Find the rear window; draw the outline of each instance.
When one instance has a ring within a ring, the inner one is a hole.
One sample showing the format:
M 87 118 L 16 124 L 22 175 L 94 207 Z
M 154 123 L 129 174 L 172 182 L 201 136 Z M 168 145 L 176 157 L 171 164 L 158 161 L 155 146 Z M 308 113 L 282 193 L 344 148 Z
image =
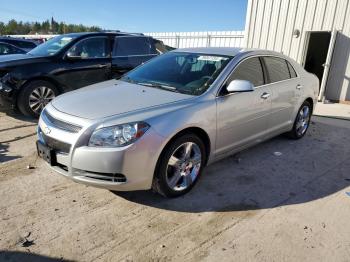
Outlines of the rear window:
M 120 36 L 115 38 L 115 41 L 113 49 L 113 56 L 121 56 L 142 55 L 147 55 L 151 54 L 151 48 L 150 44 L 149 39 L 148 37 L 128 36 Z
M 264 57 L 264 59 L 267 69 L 269 77 L 271 83 L 280 81 L 285 80 L 290 78 L 289 67 L 288 69 L 287 61 L 281 58 L 275 57 Z

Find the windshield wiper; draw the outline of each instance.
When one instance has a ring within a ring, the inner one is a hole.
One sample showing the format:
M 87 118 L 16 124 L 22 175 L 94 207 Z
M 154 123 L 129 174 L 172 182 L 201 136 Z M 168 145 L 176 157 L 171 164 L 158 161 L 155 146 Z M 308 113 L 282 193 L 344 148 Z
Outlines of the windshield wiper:
M 137 82 L 137 84 L 146 86 L 153 87 L 161 89 L 163 89 L 175 92 L 179 92 L 175 87 L 164 84 L 152 82 Z

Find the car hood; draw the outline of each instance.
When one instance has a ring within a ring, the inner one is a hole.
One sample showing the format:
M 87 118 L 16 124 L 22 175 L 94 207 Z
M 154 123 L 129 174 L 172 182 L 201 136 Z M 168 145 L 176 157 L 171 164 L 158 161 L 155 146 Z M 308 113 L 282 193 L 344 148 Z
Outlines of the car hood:
M 9 55 L 4 55 L 0 56 L 0 67 L 7 67 L 21 65 L 33 63 L 38 62 L 46 61 L 48 59 L 45 57 L 41 57 L 35 56 L 28 54 L 13 54 Z
M 166 104 L 193 98 L 193 96 L 155 88 L 138 85 L 116 80 L 111 80 L 96 84 L 71 92 L 61 95 L 52 101 L 52 106 L 64 113 L 87 119 L 98 119 L 135 111 L 139 110 L 143 110 Z

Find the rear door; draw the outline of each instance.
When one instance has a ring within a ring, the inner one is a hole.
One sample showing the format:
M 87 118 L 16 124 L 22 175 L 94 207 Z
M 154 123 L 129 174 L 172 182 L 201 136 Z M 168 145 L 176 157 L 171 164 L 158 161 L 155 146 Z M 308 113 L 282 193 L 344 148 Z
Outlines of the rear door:
M 302 88 L 299 82 L 300 79 L 297 76 L 295 71 L 287 60 L 279 57 L 269 56 L 263 57 L 264 64 L 266 68 L 268 78 L 268 82 L 271 89 L 271 103 L 271 117 L 269 120 L 269 128 L 272 132 L 286 128 L 290 126 L 294 119 L 293 113 L 297 98 L 300 93 L 296 92 Z
M 106 36 L 96 36 L 82 39 L 75 44 L 67 51 L 66 56 L 68 53 L 75 58 L 69 58 L 65 56 L 62 61 L 59 61 L 62 65 L 56 76 L 59 82 L 70 89 L 75 89 L 110 79 L 111 77 L 111 65 L 110 42 L 109 38 Z
M 258 142 L 263 139 L 268 127 L 268 122 L 271 106 L 271 101 L 270 97 L 271 93 L 269 86 L 265 86 L 265 78 L 261 61 L 259 57 L 252 57 L 244 60 L 236 67 L 226 83 L 227 84 L 236 79 L 249 81 L 254 85 L 255 90 L 251 92 L 244 92 L 228 94 L 224 92 L 217 99 L 217 136 L 216 153 L 219 155 L 234 150 L 251 143 Z
M 154 46 L 149 37 L 145 36 L 117 36 L 114 41 L 114 44 L 112 54 L 112 68 L 113 76 L 116 77 L 120 76 L 132 69 L 152 58 L 158 55 Z

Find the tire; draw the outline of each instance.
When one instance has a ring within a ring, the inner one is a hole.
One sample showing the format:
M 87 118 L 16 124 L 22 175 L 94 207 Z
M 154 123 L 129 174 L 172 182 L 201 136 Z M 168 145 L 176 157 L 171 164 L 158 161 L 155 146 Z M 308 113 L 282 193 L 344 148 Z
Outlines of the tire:
M 41 80 L 37 80 L 30 82 L 23 87 L 18 97 L 17 105 L 21 113 L 27 116 L 32 116 L 30 117 L 38 118 L 43 108 L 47 104 L 54 98 L 59 94 L 58 89 L 51 83 L 47 81 Z M 36 105 L 35 101 L 39 102 Z
M 304 101 L 304 102 L 299 109 L 294 122 L 293 127 L 291 131 L 287 133 L 288 137 L 292 138 L 293 139 L 299 139 L 303 137 L 306 133 L 309 127 L 312 113 L 312 108 L 311 104 L 307 101 Z
M 182 196 L 191 190 L 198 180 L 206 163 L 206 152 L 204 143 L 199 137 L 194 134 L 186 134 L 177 138 L 167 145 L 159 158 L 152 186 L 153 190 L 162 195 L 170 198 Z M 190 154 L 186 154 L 186 148 L 189 149 Z

